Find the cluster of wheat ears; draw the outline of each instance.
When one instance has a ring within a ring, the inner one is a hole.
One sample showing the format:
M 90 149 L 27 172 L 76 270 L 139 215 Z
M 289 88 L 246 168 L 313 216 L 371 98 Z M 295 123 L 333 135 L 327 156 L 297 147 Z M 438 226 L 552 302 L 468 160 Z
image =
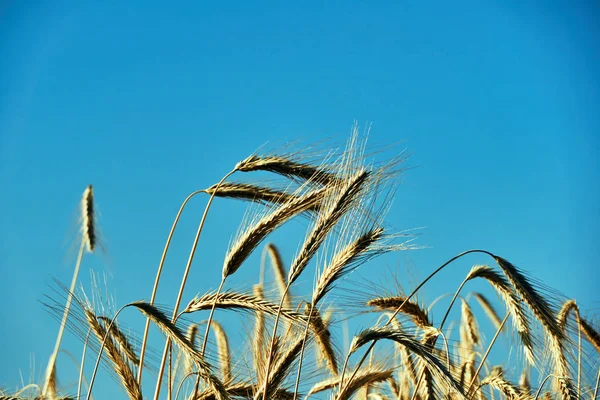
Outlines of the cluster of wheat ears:
M 405 234 L 391 231 L 383 221 L 402 167 L 402 156 L 384 163 L 373 163 L 365 152 L 365 141 L 354 131 L 345 148 L 320 159 L 292 152 L 253 155 L 239 162 L 231 172 L 210 188 L 191 193 L 181 206 L 166 242 L 149 301 L 130 302 L 111 315 L 102 315 L 85 296 L 76 294 L 77 275 L 84 252 L 94 252 L 97 240 L 93 187 L 87 187 L 82 198 L 81 246 L 71 286 L 64 289 L 66 302 L 49 302 L 50 311 L 61 317 L 60 331 L 42 384 L 28 387 L 11 396 L 0 391 L 0 399 L 39 398 L 92 398 L 98 367 L 103 364 L 131 399 L 149 398 L 142 390 L 142 376 L 155 380 L 154 400 L 162 394 L 170 399 L 263 399 L 331 398 L 400 399 L 555 399 L 597 398 L 600 336 L 594 324 L 582 317 L 574 300 L 561 303 L 507 260 L 486 250 L 467 250 L 442 264 L 408 294 L 400 293 L 366 299 L 362 308 L 379 316 L 377 323 L 357 333 L 343 352 L 332 333 L 337 311 L 345 305 L 336 306 L 335 288 L 350 272 L 379 255 L 412 248 Z M 245 220 L 225 256 L 218 290 L 199 295 L 180 308 L 188 274 L 210 205 L 215 197 L 249 201 L 255 213 Z M 182 210 L 190 198 L 202 192 L 209 197 L 185 270 L 176 302 L 169 311 L 154 304 L 165 258 Z M 275 275 L 274 288 L 266 288 L 263 279 L 250 290 L 226 289 L 226 280 L 238 271 L 269 235 L 289 220 L 299 217 L 309 221 L 307 232 L 289 266 L 284 265 L 277 247 L 269 242 L 264 248 L 263 264 L 269 259 Z M 414 296 L 431 278 L 454 261 L 473 252 L 489 258 L 493 266 L 474 265 L 456 291 L 441 322 L 433 324 L 426 305 L 419 303 Z M 83 352 L 77 389 L 67 396 L 57 385 L 56 360 L 65 326 L 83 340 Z M 224 309 L 238 310 L 250 328 L 244 351 L 231 355 L 227 331 L 213 317 Z M 522 355 L 522 365 L 495 366 L 488 355 L 501 335 L 513 337 L 512 349 Z M 116 321 L 124 308 L 136 309 L 147 319 L 142 336 L 135 338 Z M 165 343 L 160 362 L 148 362 L 146 355 L 148 333 L 152 323 L 164 334 Z M 227 180 L 234 174 L 258 171 L 273 174 L 280 184 L 265 186 Z M 484 281 L 500 300 L 492 302 L 484 290 L 464 297 L 460 292 L 474 280 Z M 495 335 L 486 341 L 469 300 L 477 301 Z M 459 339 L 452 339 L 447 319 L 457 300 L 460 306 Z M 304 295 L 296 293 L 298 278 L 309 269 L 314 275 L 313 291 Z M 204 311 L 209 315 L 203 322 L 186 324 L 190 317 Z M 84 364 L 91 354 L 96 362 Z M 209 330 L 216 340 L 208 342 Z

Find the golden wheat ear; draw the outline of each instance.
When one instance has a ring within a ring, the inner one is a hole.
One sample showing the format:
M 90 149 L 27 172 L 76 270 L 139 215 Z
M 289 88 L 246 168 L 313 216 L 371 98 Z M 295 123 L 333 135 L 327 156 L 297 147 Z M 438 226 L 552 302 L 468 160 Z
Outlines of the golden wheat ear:
M 94 193 L 93 186 L 90 184 L 85 190 L 81 202 L 81 233 L 88 252 L 94 252 L 97 242 L 97 232 L 94 199 Z

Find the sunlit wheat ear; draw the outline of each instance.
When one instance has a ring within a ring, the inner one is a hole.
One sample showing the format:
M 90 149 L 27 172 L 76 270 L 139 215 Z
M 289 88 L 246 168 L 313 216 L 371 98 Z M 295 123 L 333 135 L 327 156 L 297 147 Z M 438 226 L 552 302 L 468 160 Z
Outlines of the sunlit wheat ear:
M 324 187 L 299 195 L 289 202 L 280 205 L 243 231 L 239 237 L 235 239 L 225 258 L 222 272 L 223 278 L 235 273 L 246 259 L 265 238 L 269 234 L 284 223 L 293 217 L 305 211 L 321 201 L 326 191 Z
M 231 371 L 231 356 L 229 346 L 229 342 L 225 331 L 220 324 L 213 320 L 212 322 L 212 327 L 216 340 L 218 352 L 219 364 L 219 370 L 220 370 L 223 382 L 227 383 L 232 382 L 233 379 Z
M 292 305 L 289 293 L 286 289 L 287 285 L 285 268 L 280 252 L 274 244 L 269 243 L 266 247 L 271 263 L 275 277 L 275 281 L 280 293 L 283 297 L 283 304 L 287 309 L 291 309 Z
M 369 176 L 369 172 L 365 170 L 361 170 L 335 188 L 335 195 L 333 195 L 331 203 L 325 204 L 314 225 L 307 236 L 298 254 L 292 262 L 288 275 L 288 284 L 293 283 L 298 278 L 322 244 L 331 230 L 350 208 L 354 206 L 357 199 L 365 188 Z
M 579 322 L 582 331 L 588 340 L 593 346 L 596 350 L 596 351 L 600 353 L 600 332 L 596 329 L 585 319 L 581 318 Z
M 461 329 L 463 327 L 466 338 L 467 343 L 470 345 L 477 345 L 480 340 L 479 329 L 474 315 L 468 303 L 464 300 L 462 300 L 461 313 Z
M 216 300 L 216 308 L 225 309 L 235 309 L 261 312 L 272 315 L 276 315 L 279 310 L 279 306 L 251 294 L 247 294 L 230 291 L 226 291 L 219 294 L 211 293 L 195 297 L 180 314 L 192 313 L 203 310 L 210 310 Z M 305 323 L 307 319 L 304 315 L 292 310 L 283 309 L 280 312 L 283 317 L 294 323 Z
M 439 358 L 430 351 L 429 347 L 421 343 L 412 336 L 388 326 L 385 327 L 366 329 L 354 337 L 349 354 L 356 352 L 361 347 L 368 343 L 380 340 L 390 340 L 398 343 L 404 346 L 409 351 L 416 356 L 432 375 L 437 383 L 443 385 L 448 389 L 455 392 L 464 398 L 463 392 L 457 381 L 447 369 Z
M 488 266 L 482 265 L 475 265 L 467 275 L 467 279 L 483 278 L 487 281 L 497 293 L 504 302 L 513 319 L 513 324 L 517 331 L 522 343 L 525 356 L 528 361 L 531 365 L 535 364 L 533 349 L 534 341 L 530 323 L 520 301 L 515 294 L 506 278 Z
M 272 367 L 269 369 L 268 373 L 267 382 L 258 382 L 258 389 L 254 396 L 254 399 L 259 399 L 266 395 L 266 398 L 272 399 L 275 392 L 280 389 L 282 384 L 287 377 L 294 363 L 297 359 L 302 347 L 303 339 L 302 333 L 297 333 L 291 335 L 291 339 L 286 340 L 287 346 L 280 349 L 275 353 Z M 266 387 L 267 392 L 263 393 Z
M 527 396 L 523 396 L 520 390 L 514 385 L 510 382 L 504 378 L 504 374 L 501 367 L 494 367 L 491 373 L 486 377 L 482 381 L 480 385 L 480 391 L 482 387 L 488 385 L 496 389 L 505 395 L 508 399 L 512 399 L 516 400 L 525 398 L 529 398 Z
M 565 301 L 562 306 L 557 315 L 557 322 L 559 326 L 566 335 L 567 321 L 570 312 L 576 312 L 576 319 L 579 320 L 579 314 L 577 305 L 574 299 Z
M 88 185 L 83 194 L 81 202 L 81 233 L 88 252 L 92 252 L 95 250 L 97 238 L 96 224 L 94 200 L 94 193 L 92 185 Z
M 264 371 L 265 365 L 264 366 L 265 359 L 264 355 L 265 351 L 265 319 L 263 311 L 255 311 L 255 320 L 251 344 L 253 355 L 253 368 L 257 376 L 257 380 L 260 381 L 265 377 L 259 374 Z M 255 298 L 260 301 L 264 301 L 264 297 L 262 285 L 258 284 L 253 286 L 253 293 Z
M 241 161 L 236 166 L 236 170 L 241 172 L 264 171 L 272 172 L 292 179 L 298 179 L 304 181 L 326 185 L 338 179 L 335 174 L 328 170 L 327 166 L 316 166 L 295 161 L 288 157 L 280 156 L 261 156 L 253 155 Z
M 196 348 L 196 338 L 199 332 L 199 328 L 198 324 L 194 323 L 194 324 L 189 325 L 188 330 L 187 328 L 186 336 L 190 344 L 194 348 Z M 186 375 L 192 372 L 194 367 L 194 362 L 192 358 L 188 354 L 184 352 L 185 362 L 185 368 L 184 370 Z
M 325 322 L 316 308 L 313 308 L 310 324 L 314 333 L 314 340 L 319 353 L 318 357 L 322 360 L 325 360 L 329 369 L 334 375 L 338 375 L 338 363 L 331 339 L 331 334 Z M 307 316 L 311 313 L 309 304 L 305 309 L 305 313 Z
M 371 251 L 377 243 L 384 235 L 384 230 L 378 227 L 374 227 L 350 243 L 334 255 L 334 256 L 319 276 L 313 294 L 313 304 L 318 303 L 333 286 L 334 284 L 354 267 L 360 263 L 360 261 L 365 261 L 368 256 L 373 254 Z M 383 252 L 385 251 L 382 246 L 379 250 Z
M 129 361 L 135 365 L 139 365 L 139 360 L 132 345 L 126 335 L 120 330 L 116 321 L 111 324 L 111 319 L 103 316 L 98 316 L 97 319 L 103 323 L 105 329 L 110 326 L 110 333 L 123 354 L 127 357 Z
M 385 369 L 375 366 L 371 366 L 359 370 L 352 381 L 348 386 L 344 385 L 345 389 L 344 392 L 338 393 L 335 398 L 338 399 L 348 399 L 357 391 L 362 387 L 368 384 L 372 384 L 385 381 L 389 379 L 393 373 L 393 369 Z M 314 385 L 309 391 L 306 396 L 306 398 L 320 392 L 332 389 L 340 385 L 340 377 L 335 377 L 320 382 Z M 348 383 L 346 378 L 344 383 Z
M 136 308 L 153 322 L 172 342 L 176 344 L 193 359 L 198 369 L 200 376 L 204 379 L 215 395 L 217 399 L 224 400 L 229 398 L 224 385 L 212 372 L 211 366 L 206 362 L 200 353 L 193 346 L 183 332 L 172 323 L 170 319 L 162 311 L 150 304 L 142 302 L 135 302 L 130 305 Z
M 600 333 L 594 329 L 588 321 L 581 317 L 578 306 L 574 300 L 567 300 L 560 309 L 557 316 L 557 322 L 566 335 L 567 324 L 567 320 L 569 313 L 573 312 L 575 313 L 576 321 L 582 332 L 597 351 L 600 352 Z
M 542 297 L 529 281 L 516 267 L 506 260 L 496 255 L 494 258 L 516 291 L 522 299 L 541 323 L 548 335 L 550 345 L 549 349 L 554 361 L 554 374 L 560 377 L 554 381 L 557 387 L 560 391 L 564 400 L 568 400 L 574 398 L 578 398 L 570 378 L 570 374 L 563 348 L 563 342 L 565 335 L 559 326 L 555 318 L 554 312 L 544 297 Z
M 483 294 L 479 293 L 473 293 L 473 295 L 484 311 L 485 313 L 494 325 L 495 329 L 498 329 L 501 324 L 501 319 L 495 309 L 487 298 Z
M 429 318 L 427 311 L 418 304 L 411 301 L 406 301 L 406 296 L 389 296 L 385 297 L 375 298 L 368 300 L 366 304 L 369 306 L 374 307 L 380 310 L 391 311 L 396 311 L 402 304 L 401 312 L 409 316 L 415 325 L 423 329 L 433 326 Z
M 246 200 L 258 203 L 267 204 L 283 204 L 292 201 L 297 195 L 283 191 L 263 186 L 254 185 L 245 183 L 225 182 L 220 185 L 213 185 L 203 191 L 210 195 L 214 194 L 217 197 L 229 198 L 242 200 Z M 307 211 L 315 212 L 320 208 L 318 203 L 307 209 Z

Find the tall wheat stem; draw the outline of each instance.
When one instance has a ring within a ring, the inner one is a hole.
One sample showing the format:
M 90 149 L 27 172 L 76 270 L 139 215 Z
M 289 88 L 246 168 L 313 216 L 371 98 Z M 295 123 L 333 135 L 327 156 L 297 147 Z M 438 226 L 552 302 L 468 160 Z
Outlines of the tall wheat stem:
M 204 190 L 193 191 L 190 195 L 189 194 L 183 202 L 176 216 L 167 239 L 159 264 L 149 304 L 153 306 L 155 299 L 159 283 L 161 276 L 163 267 L 166 257 L 174 232 L 184 208 L 190 199 Z M 141 389 L 141 384 L 145 354 L 150 324 L 150 318 L 147 318 L 144 330 L 139 359 L 139 367 L 138 371 L 137 382 Z
M 48 388 L 54 369 L 56 360 L 66 325 L 75 289 L 86 242 L 86 238 L 82 237 L 81 243 L 77 259 L 74 273 L 72 279 L 68 295 L 66 304 L 54 349 L 49 361 L 46 372 L 45 381 L 42 393 L 44 396 Z
M 223 177 L 216 186 L 215 190 L 211 195 L 206 206 L 196 234 L 186 267 L 184 273 L 179 291 L 173 311 L 172 322 L 175 322 L 178 314 L 178 311 L 185 287 L 187 279 L 195 253 L 199 239 L 209 210 L 215 195 L 217 192 L 220 185 L 232 174 L 238 170 L 234 169 Z M 158 372 L 154 400 L 158 400 L 160 392 L 162 379 L 167 356 L 170 345 L 170 339 L 167 338 Z

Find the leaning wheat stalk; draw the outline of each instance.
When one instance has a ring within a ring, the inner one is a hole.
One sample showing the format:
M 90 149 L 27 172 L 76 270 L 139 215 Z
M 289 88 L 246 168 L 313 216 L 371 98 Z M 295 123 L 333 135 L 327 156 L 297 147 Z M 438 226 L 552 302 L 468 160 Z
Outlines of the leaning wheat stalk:
M 95 249 L 97 239 L 94 194 L 92 185 L 89 185 L 84 192 L 81 201 L 81 214 L 80 218 L 81 226 L 80 230 L 82 239 L 69 291 L 67 300 L 57 338 L 54 349 L 47 366 L 44 387 L 42 393 L 43 395 L 49 390 L 55 391 L 52 384 L 55 380 L 55 368 L 56 360 L 62 339 L 75 289 L 82 259 L 85 248 L 91 254 Z

